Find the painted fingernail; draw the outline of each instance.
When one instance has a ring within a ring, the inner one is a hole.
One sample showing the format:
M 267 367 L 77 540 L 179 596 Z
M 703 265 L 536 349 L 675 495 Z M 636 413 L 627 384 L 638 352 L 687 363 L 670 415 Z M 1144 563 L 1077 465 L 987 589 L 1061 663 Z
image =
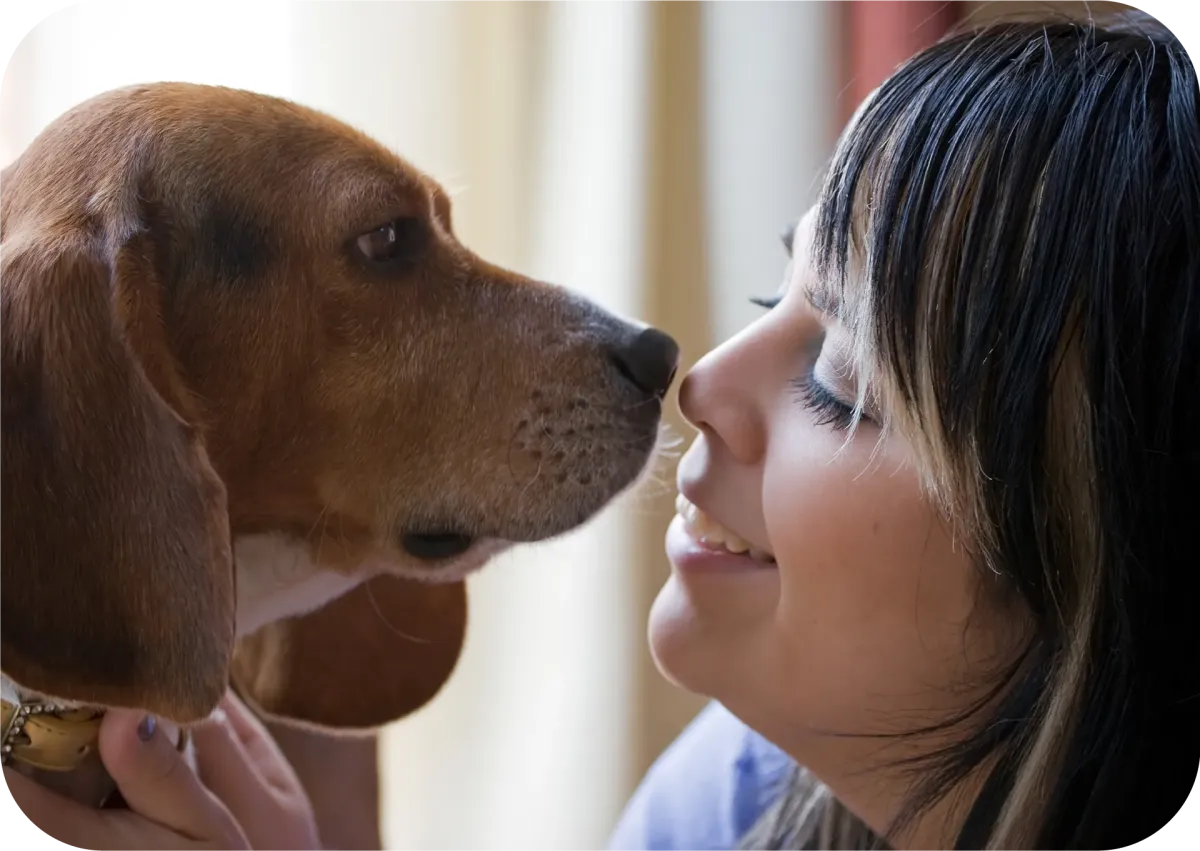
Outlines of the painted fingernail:
M 150 741 L 153 737 L 155 733 L 157 724 L 154 717 L 148 715 L 142 719 L 137 729 L 137 735 L 141 741 L 146 742 Z

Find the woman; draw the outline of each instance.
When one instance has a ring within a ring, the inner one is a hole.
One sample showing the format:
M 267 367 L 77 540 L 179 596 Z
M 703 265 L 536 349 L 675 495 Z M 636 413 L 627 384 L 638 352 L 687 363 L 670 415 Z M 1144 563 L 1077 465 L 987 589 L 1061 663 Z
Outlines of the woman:
M 1200 757 L 1200 634 L 1194 614 L 1200 595 L 1184 495 L 1200 489 L 1200 134 L 1196 71 L 1174 38 L 1136 22 L 1110 29 L 1070 23 L 1001 25 L 948 39 L 905 64 L 860 108 L 836 151 L 818 204 L 785 239 L 792 260 L 767 315 L 697 364 L 680 389 L 681 409 L 700 434 L 680 464 L 681 509 L 666 538 L 673 571 L 653 610 L 649 638 L 658 667 L 676 684 L 719 701 L 652 771 L 619 828 L 613 844 L 634 847 L 1119 847 L 1146 838 L 1170 820 L 1190 792 Z M 299 845 L 312 819 L 280 759 L 242 757 L 227 747 L 212 791 L 175 766 L 170 800 L 137 791 L 152 752 L 169 761 L 170 746 L 126 747 L 136 719 L 117 714 L 100 743 L 142 829 L 166 827 L 204 841 Z M 237 804 L 258 787 L 259 808 Z M 110 841 L 160 843 L 128 834 Z

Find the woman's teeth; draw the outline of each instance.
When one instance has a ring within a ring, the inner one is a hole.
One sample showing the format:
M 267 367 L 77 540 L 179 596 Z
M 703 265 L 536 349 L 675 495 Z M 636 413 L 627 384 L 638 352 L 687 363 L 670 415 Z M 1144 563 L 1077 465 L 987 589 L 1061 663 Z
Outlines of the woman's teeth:
M 709 517 L 681 494 L 676 498 L 676 510 L 683 519 L 688 533 L 696 540 L 711 548 L 725 550 L 733 554 L 746 554 L 756 561 L 767 564 L 775 564 L 775 559 L 773 555 L 750 544 Z

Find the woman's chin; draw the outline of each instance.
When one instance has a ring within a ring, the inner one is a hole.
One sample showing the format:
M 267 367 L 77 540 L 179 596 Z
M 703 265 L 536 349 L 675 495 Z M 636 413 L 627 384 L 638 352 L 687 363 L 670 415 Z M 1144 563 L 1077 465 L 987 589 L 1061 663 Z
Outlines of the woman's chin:
M 695 657 L 699 628 L 686 596 L 679 587 L 676 577 L 672 575 L 660 590 L 652 605 L 648 622 L 648 638 L 650 653 L 658 670 L 671 683 L 679 687 L 691 690 L 686 673 L 689 667 L 688 660 Z
M 738 649 L 741 645 L 736 633 L 722 617 L 714 618 L 696 605 L 696 601 L 688 588 L 673 574 L 659 592 L 652 606 L 648 621 L 648 639 L 651 655 L 659 671 L 669 682 L 688 691 L 711 696 L 725 677 L 721 674 L 729 665 L 736 663 Z
M 697 584 L 688 581 L 688 577 L 672 572 L 654 600 L 649 614 L 647 634 L 651 655 L 660 673 L 672 684 L 692 692 L 715 698 L 735 684 L 757 679 L 755 665 L 747 669 L 746 658 L 767 658 L 780 641 L 778 612 L 779 598 L 777 577 L 768 582 L 759 580 L 746 587 L 743 580 L 732 581 L 734 587 L 718 588 L 727 581 L 706 580 Z

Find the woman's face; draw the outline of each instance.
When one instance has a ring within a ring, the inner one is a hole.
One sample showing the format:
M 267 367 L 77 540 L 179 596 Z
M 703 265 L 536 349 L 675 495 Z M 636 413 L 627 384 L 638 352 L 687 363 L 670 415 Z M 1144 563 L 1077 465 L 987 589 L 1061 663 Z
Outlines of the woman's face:
M 853 377 L 849 331 L 812 303 L 814 267 L 809 259 L 814 215 L 811 210 L 793 233 L 792 254 L 779 304 L 738 336 L 700 360 L 680 387 L 680 409 L 700 433 L 679 465 L 680 511 L 666 535 L 672 574 L 652 607 L 651 648 L 662 671 L 681 686 L 717 699 L 819 773 L 823 758 L 836 759 L 843 742 L 819 734 L 897 732 L 929 723 L 967 705 L 1000 660 L 999 648 L 1012 646 L 1012 631 L 981 587 L 980 576 L 922 492 L 911 448 L 900 434 L 882 435 L 875 423 L 864 420 L 851 438 L 844 425 L 858 394 Z

